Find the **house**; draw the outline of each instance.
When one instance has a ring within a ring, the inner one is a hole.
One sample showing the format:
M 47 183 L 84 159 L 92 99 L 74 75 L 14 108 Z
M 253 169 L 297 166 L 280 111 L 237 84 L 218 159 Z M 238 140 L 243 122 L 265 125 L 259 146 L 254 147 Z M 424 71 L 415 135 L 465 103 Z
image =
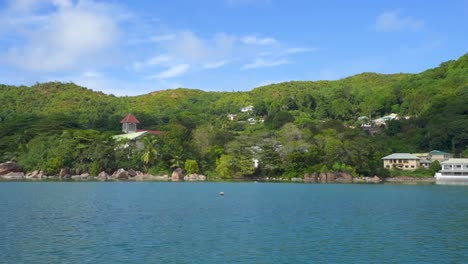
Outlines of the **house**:
M 422 158 L 421 157 L 420 164 L 421 166 L 427 169 L 429 168 L 433 161 L 431 160 L 426 159 Z
M 238 116 L 234 114 L 228 114 L 227 116 L 230 121 L 236 120 L 234 119 Z
M 139 122 L 137 118 L 133 115 L 129 113 L 128 115 L 123 118 L 120 122 L 122 125 L 122 131 L 125 133 L 135 133 L 137 130 L 137 125 Z
M 441 170 L 435 174 L 436 182 L 438 184 L 459 184 L 468 185 L 468 158 L 451 158 L 451 159 L 441 162 Z
M 433 161 L 436 160 L 440 162 L 448 160 L 452 158 L 453 158 L 453 154 L 437 150 L 431 150 L 433 151 L 429 152 L 429 159 Z
M 252 112 L 254 110 L 254 106 L 251 105 L 241 108 L 241 112 L 245 113 L 248 112 Z
M 382 158 L 383 162 L 383 167 L 389 169 L 415 170 L 416 169 L 421 165 L 420 162 L 420 158 L 412 154 L 408 153 L 394 153 L 392 154 Z
M 119 122 L 122 124 L 122 130 L 123 134 L 113 136 L 112 138 L 118 141 L 121 140 L 125 140 L 130 141 L 123 146 L 128 147 L 130 142 L 136 145 L 137 149 L 143 148 L 143 146 L 139 139 L 146 134 L 160 135 L 162 131 L 154 130 L 137 129 L 137 125 L 141 122 L 133 115 L 129 113 Z

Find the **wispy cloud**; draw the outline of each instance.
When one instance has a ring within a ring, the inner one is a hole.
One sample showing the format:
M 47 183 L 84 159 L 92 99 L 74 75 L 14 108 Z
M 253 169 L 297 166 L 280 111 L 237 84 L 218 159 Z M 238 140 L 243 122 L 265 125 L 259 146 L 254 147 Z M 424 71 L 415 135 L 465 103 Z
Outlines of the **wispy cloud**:
M 170 56 L 164 55 L 159 55 L 150 58 L 142 62 L 134 62 L 133 65 L 133 69 L 137 71 L 147 67 L 164 65 L 172 61 L 173 60 Z
M 226 61 L 217 61 L 213 62 L 209 62 L 203 65 L 203 68 L 208 69 L 214 69 L 219 68 L 225 65 L 226 63 Z
M 101 77 L 101 74 L 95 71 L 86 71 L 82 73 L 82 76 L 88 78 L 97 78 Z
M 375 30 L 379 32 L 384 32 L 407 31 L 414 31 L 421 30 L 424 26 L 424 19 L 416 19 L 408 16 L 406 17 L 402 16 L 399 11 L 388 11 L 379 15 L 374 25 Z
M 292 54 L 308 52 L 316 51 L 318 49 L 310 48 L 303 48 L 298 47 L 294 48 L 289 48 L 283 51 L 282 54 Z
M 242 42 L 245 44 L 264 45 L 269 45 L 276 44 L 277 42 L 277 40 L 273 38 L 269 37 L 265 38 L 259 38 L 255 36 L 245 36 L 241 38 L 241 42 Z
M 181 75 L 185 73 L 190 67 L 190 65 L 188 64 L 179 64 L 174 66 L 173 66 L 166 70 L 153 75 L 146 77 L 149 79 L 164 79 L 173 78 Z
M 251 63 L 246 64 L 242 66 L 242 69 L 246 70 L 247 69 L 261 68 L 268 67 L 272 67 L 286 64 L 290 63 L 287 59 L 270 60 L 262 58 L 257 58 L 256 60 Z
M 158 42 L 172 40 L 177 36 L 174 34 L 164 34 L 166 35 L 163 35 L 153 36 L 148 39 L 152 42 Z

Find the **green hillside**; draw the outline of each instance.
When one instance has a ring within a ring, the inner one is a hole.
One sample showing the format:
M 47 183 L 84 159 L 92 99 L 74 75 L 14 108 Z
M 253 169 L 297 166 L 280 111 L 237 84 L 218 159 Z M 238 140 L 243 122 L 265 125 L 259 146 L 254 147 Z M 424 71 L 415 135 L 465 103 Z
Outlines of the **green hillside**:
M 438 67 L 416 74 L 390 74 L 363 73 L 336 81 L 296 81 L 262 86 L 247 92 L 208 92 L 190 89 L 165 90 L 135 97 L 117 97 L 90 90 L 71 83 L 52 82 L 20 87 L 0 85 L 0 161 L 15 159 L 28 170 L 42 169 L 54 174 L 62 167 L 93 172 L 104 170 L 111 171 L 121 167 L 139 169 L 149 168 L 152 173 L 164 173 L 177 166 L 184 167 L 185 160 L 195 160 L 201 173 L 226 177 L 301 176 L 307 172 L 346 170 L 358 175 L 388 175 L 387 171 L 381 169 L 381 157 L 393 152 L 425 152 L 435 149 L 451 152 L 457 155 L 468 154 L 468 53 L 456 60 L 445 62 Z M 165 131 L 157 139 L 156 147 L 158 154 L 149 161 L 141 161 L 142 151 L 116 149 L 109 135 L 120 134 L 120 119 L 128 113 L 133 113 L 140 121 L 139 128 Z M 374 119 L 393 113 L 405 118 L 388 121 L 371 135 L 359 126 L 367 121 L 357 119 L 363 115 Z M 253 111 L 244 113 L 239 110 L 248 105 L 255 106 Z M 252 158 L 259 159 L 259 169 L 252 168 Z M 228 120 L 227 114 L 237 114 L 235 121 Z

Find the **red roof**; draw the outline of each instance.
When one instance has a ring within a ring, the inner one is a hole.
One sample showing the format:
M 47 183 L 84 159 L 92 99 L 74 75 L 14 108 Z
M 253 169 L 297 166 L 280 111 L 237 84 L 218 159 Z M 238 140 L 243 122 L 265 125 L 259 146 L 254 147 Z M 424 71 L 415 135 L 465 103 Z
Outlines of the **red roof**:
M 137 129 L 136 132 L 143 132 L 145 131 L 151 134 L 158 135 L 159 135 L 163 132 L 156 130 L 149 130 L 141 129 Z
M 133 115 L 129 113 L 129 114 L 120 121 L 120 123 L 139 123 L 139 122 L 134 115 Z

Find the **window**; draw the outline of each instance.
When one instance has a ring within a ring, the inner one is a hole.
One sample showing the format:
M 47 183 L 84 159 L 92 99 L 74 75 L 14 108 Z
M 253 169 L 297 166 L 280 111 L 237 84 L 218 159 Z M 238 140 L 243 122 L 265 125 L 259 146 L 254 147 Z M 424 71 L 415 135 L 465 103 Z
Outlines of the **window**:
M 408 165 L 405 165 L 405 168 L 408 168 Z
M 390 165 L 386 165 L 386 168 L 390 168 Z
M 411 165 L 411 168 L 414 168 L 414 165 Z
M 403 163 L 408 163 L 409 161 L 408 160 L 404 160 Z

